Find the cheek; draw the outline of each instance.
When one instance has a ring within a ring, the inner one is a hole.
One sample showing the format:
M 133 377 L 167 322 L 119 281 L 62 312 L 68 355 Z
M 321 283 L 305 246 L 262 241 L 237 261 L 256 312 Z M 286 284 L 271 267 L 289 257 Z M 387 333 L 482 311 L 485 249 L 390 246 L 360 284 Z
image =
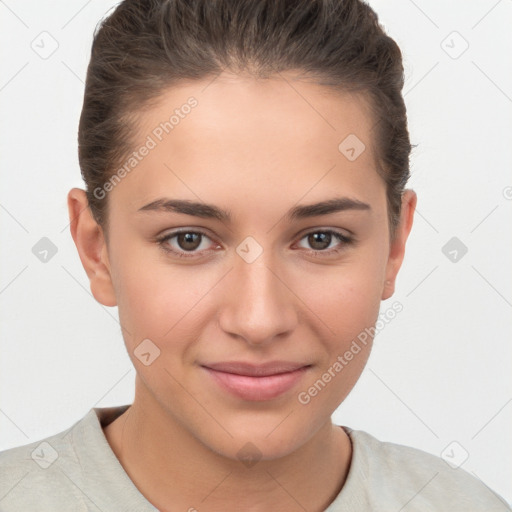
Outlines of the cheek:
M 346 339 L 351 335 L 357 335 L 358 331 L 374 323 L 379 312 L 382 290 L 382 283 L 385 266 L 384 257 L 379 260 L 370 254 L 366 255 L 361 251 L 348 258 L 341 265 L 318 267 L 314 272 L 306 270 L 295 277 L 294 289 L 308 307 L 323 320 L 331 334 L 336 334 L 338 339 Z
M 132 346 L 146 338 L 158 340 L 176 338 L 175 333 L 184 329 L 195 330 L 207 318 L 201 318 L 200 312 L 209 300 L 210 291 L 214 297 L 224 285 L 221 278 L 228 267 L 216 264 L 209 264 L 189 266 L 168 263 L 162 253 L 146 247 L 134 248 L 132 243 L 130 251 L 123 251 L 123 241 L 120 236 L 111 246 L 118 249 L 112 259 L 114 272 L 113 279 L 117 297 L 120 320 L 127 334 L 126 338 Z M 383 253 L 381 240 L 373 240 L 372 244 L 366 243 L 362 248 L 355 250 L 339 262 L 330 264 L 316 264 L 310 261 L 299 267 L 290 267 L 282 272 L 284 279 L 305 308 L 305 312 L 309 309 L 323 322 L 328 336 L 334 335 L 334 345 L 338 347 L 340 338 L 345 341 L 374 323 L 379 311 L 382 279 L 385 267 L 385 258 L 375 256 Z M 317 332 L 321 339 L 325 339 L 326 333 Z M 230 296 L 227 289 L 224 296 Z
M 122 325 L 125 341 L 131 353 L 142 340 L 147 338 L 153 341 L 172 358 L 173 353 L 177 355 L 184 351 L 192 340 L 196 339 L 203 319 L 201 313 L 203 304 L 207 302 L 208 295 L 219 278 L 211 269 L 188 266 L 169 265 L 165 261 L 165 256 L 155 251 L 142 250 L 128 256 L 124 256 L 116 261 L 115 287 L 120 321 Z
M 298 295 L 308 298 L 304 301 L 321 321 L 315 323 L 324 327 L 322 333 L 317 333 L 323 345 L 323 356 L 317 372 L 303 390 L 303 401 L 298 397 L 298 402 L 314 409 L 323 407 L 333 411 L 346 397 L 357 381 L 369 357 L 372 345 L 373 327 L 378 317 L 381 302 L 382 284 L 386 260 L 385 253 L 373 246 L 367 250 L 360 251 L 352 258 L 347 258 L 343 264 L 337 267 L 327 267 L 310 278 L 306 272 L 301 277 L 302 288 L 298 287 Z M 383 254 L 379 259 L 375 254 Z
M 317 337 L 319 343 L 323 345 L 322 356 L 316 371 L 302 388 L 297 396 L 297 402 L 307 410 L 311 416 L 325 417 L 326 411 L 331 415 L 348 395 L 358 380 L 369 358 L 373 341 L 373 328 L 379 313 L 381 291 L 378 282 L 379 273 L 367 268 L 363 265 L 350 267 L 331 276 L 331 279 L 316 279 L 308 284 L 309 296 L 309 305 L 321 321 L 315 323 L 324 327 Z

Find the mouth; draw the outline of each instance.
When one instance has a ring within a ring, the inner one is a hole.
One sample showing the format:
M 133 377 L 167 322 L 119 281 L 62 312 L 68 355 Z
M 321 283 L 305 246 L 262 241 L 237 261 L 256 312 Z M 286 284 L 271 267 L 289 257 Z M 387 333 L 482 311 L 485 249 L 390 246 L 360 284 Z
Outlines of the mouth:
M 311 365 L 282 361 L 274 361 L 259 365 L 243 362 L 224 362 L 201 365 L 220 389 L 244 400 L 255 401 L 264 401 L 279 397 L 296 386 L 308 370 Z

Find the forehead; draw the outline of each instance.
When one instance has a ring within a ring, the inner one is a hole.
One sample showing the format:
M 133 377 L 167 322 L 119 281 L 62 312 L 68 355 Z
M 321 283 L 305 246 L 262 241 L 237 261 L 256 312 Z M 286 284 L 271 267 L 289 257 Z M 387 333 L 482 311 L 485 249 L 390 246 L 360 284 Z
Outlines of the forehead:
M 219 142 L 227 144 L 244 140 L 249 134 L 255 143 L 274 141 L 277 133 L 280 141 L 307 137 L 311 140 L 320 137 L 326 140 L 326 144 L 350 133 L 358 134 L 363 139 L 372 129 L 373 120 L 365 95 L 340 91 L 309 81 L 302 80 L 295 74 L 288 72 L 265 79 L 223 73 L 216 77 L 199 81 L 184 82 L 164 90 L 152 104 L 139 118 L 142 131 L 137 135 L 142 136 L 170 118 L 176 110 L 180 118 L 174 120 L 173 133 L 177 135 L 184 131 L 183 126 L 202 132 L 208 131 L 209 138 L 217 137 Z M 197 104 L 192 110 L 185 107 L 191 97 Z M 232 136 L 228 139 L 222 139 L 226 131 Z M 188 117 L 187 123 L 181 122 Z M 188 110 L 184 114 L 179 110 Z
M 163 195 L 165 191 L 175 192 L 195 200 L 200 197 L 236 189 L 238 197 L 274 194 L 275 199 L 283 198 L 283 190 L 291 200 L 307 194 L 312 201 L 316 193 L 325 196 L 325 191 L 341 186 L 353 195 L 362 194 L 370 201 L 372 187 L 382 185 L 376 172 L 372 126 L 373 120 L 367 104 L 361 96 L 338 92 L 324 86 L 298 79 L 292 73 L 266 79 L 222 74 L 214 78 L 186 83 L 166 89 L 154 103 L 139 115 L 135 148 L 139 148 L 151 139 L 151 150 L 141 159 L 114 196 L 122 190 L 129 195 L 132 207 L 139 207 L 146 201 Z

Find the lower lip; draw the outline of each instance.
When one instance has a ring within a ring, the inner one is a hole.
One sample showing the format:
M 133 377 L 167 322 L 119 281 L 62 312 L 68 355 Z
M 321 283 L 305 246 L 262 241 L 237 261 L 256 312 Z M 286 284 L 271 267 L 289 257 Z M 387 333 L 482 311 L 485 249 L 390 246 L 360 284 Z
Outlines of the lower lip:
M 203 367 L 223 389 L 244 400 L 259 401 L 271 400 L 278 397 L 293 388 L 301 379 L 307 369 L 307 366 L 294 371 L 280 374 L 258 377 L 240 375 L 214 370 L 210 368 Z

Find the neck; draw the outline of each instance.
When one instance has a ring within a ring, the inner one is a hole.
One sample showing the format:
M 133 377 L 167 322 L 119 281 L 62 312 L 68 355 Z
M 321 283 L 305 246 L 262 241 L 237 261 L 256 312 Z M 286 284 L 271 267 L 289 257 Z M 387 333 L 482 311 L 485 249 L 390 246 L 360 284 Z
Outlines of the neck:
M 325 424 L 304 444 L 298 449 L 286 456 L 270 460 L 259 460 L 255 465 L 243 465 L 240 461 L 225 457 L 207 447 L 157 405 L 136 398 L 132 405 L 113 422 L 104 428 L 105 435 L 113 451 L 128 475 L 142 494 L 156 507 L 163 512 L 173 510 L 220 512 L 243 511 L 256 512 L 272 510 L 295 511 L 322 511 L 334 500 L 344 484 L 350 464 L 351 454 L 351 441 L 342 428 L 332 425 L 331 421 Z

